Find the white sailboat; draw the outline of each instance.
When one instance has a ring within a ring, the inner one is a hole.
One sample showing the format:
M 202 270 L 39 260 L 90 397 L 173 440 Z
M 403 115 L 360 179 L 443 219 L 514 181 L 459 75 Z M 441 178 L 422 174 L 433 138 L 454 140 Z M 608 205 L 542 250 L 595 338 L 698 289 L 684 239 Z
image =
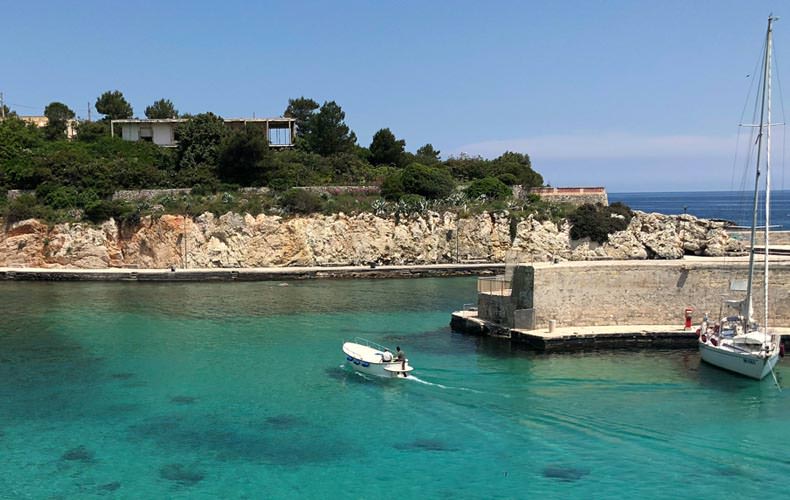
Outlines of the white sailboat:
M 745 299 L 725 301 L 725 306 L 737 309 L 737 314 L 722 318 L 718 323 L 709 324 L 707 315 L 701 324 L 698 345 L 702 360 L 718 367 L 752 378 L 760 380 L 772 371 L 779 358 L 781 337 L 770 332 L 768 325 L 769 286 L 769 250 L 771 158 L 771 71 L 773 23 L 777 18 L 771 15 L 768 21 L 761 87 L 761 98 L 760 121 L 757 125 L 756 170 L 751 231 L 748 276 Z M 758 220 L 758 210 L 761 188 L 763 154 L 764 158 L 764 237 L 764 270 L 763 283 L 764 313 L 761 325 L 753 318 L 753 289 L 755 269 L 755 248 Z

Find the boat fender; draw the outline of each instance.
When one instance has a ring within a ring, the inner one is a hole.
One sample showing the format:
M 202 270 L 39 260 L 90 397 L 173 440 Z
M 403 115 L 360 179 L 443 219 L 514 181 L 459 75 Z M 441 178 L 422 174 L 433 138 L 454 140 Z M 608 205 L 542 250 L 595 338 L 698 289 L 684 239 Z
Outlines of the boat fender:
M 780 343 L 779 349 L 779 353 L 780 357 L 784 357 L 785 353 L 785 348 L 784 344 Z
M 361 365 L 363 367 L 368 367 L 371 365 L 367 362 L 362 362 Z
M 703 343 L 707 342 L 707 336 L 704 334 L 701 335 L 701 340 Z
M 718 342 L 715 337 L 711 337 L 710 339 L 710 343 L 714 346 L 718 346 Z
M 360 363 L 360 361 L 356 359 L 353 359 L 353 363 L 357 365 L 361 364 Z
M 696 331 L 697 336 L 700 336 L 701 330 L 701 328 L 698 328 Z
M 348 361 L 353 361 L 354 358 L 350 356 L 347 356 L 346 359 Z

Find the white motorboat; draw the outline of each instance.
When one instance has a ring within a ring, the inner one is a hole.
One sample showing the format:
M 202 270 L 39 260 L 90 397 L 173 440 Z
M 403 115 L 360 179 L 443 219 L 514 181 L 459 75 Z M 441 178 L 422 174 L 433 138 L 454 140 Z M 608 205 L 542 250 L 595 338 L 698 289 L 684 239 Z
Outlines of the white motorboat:
M 745 297 L 741 300 L 726 300 L 725 305 L 737 310 L 737 315 L 725 317 L 710 325 L 706 314 L 699 331 L 699 350 L 702 360 L 715 366 L 759 380 L 772 373 L 782 351 L 780 336 L 771 333 L 768 328 L 769 284 L 769 247 L 771 176 L 771 95 L 772 27 L 775 17 L 769 15 L 760 92 L 759 124 L 753 126 L 757 133 L 756 144 L 756 174 L 754 188 L 748 276 L 745 289 Z M 764 228 L 763 299 L 764 311 L 761 325 L 753 317 L 753 289 L 755 269 L 755 253 L 759 203 L 761 191 L 764 204 Z M 760 181 L 764 174 L 765 184 L 761 190 Z M 761 161 L 764 157 L 764 172 L 761 172 Z
M 398 349 L 394 353 L 389 348 L 368 340 L 356 337 L 353 342 L 345 342 L 342 348 L 346 357 L 346 361 L 353 369 L 362 373 L 388 378 L 407 377 L 413 368 L 405 357 L 401 359 L 397 358 Z

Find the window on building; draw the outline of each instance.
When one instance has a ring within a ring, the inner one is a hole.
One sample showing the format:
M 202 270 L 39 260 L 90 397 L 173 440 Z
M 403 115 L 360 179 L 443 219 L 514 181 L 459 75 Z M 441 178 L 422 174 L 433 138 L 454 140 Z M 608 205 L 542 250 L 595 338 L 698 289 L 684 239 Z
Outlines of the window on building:
M 153 131 L 151 126 L 144 126 L 140 128 L 139 136 L 141 141 L 153 142 Z

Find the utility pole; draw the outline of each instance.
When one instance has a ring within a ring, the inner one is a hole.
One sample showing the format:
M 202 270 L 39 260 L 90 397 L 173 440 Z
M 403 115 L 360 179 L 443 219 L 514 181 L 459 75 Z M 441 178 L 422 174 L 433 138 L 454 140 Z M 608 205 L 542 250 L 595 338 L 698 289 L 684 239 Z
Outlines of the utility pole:
M 3 121 L 5 118 L 5 107 L 4 103 L 3 92 L 0 92 L 0 116 L 1 114 Z
M 88 102 L 87 115 L 87 121 L 90 122 L 91 120 L 91 106 L 90 102 Z

